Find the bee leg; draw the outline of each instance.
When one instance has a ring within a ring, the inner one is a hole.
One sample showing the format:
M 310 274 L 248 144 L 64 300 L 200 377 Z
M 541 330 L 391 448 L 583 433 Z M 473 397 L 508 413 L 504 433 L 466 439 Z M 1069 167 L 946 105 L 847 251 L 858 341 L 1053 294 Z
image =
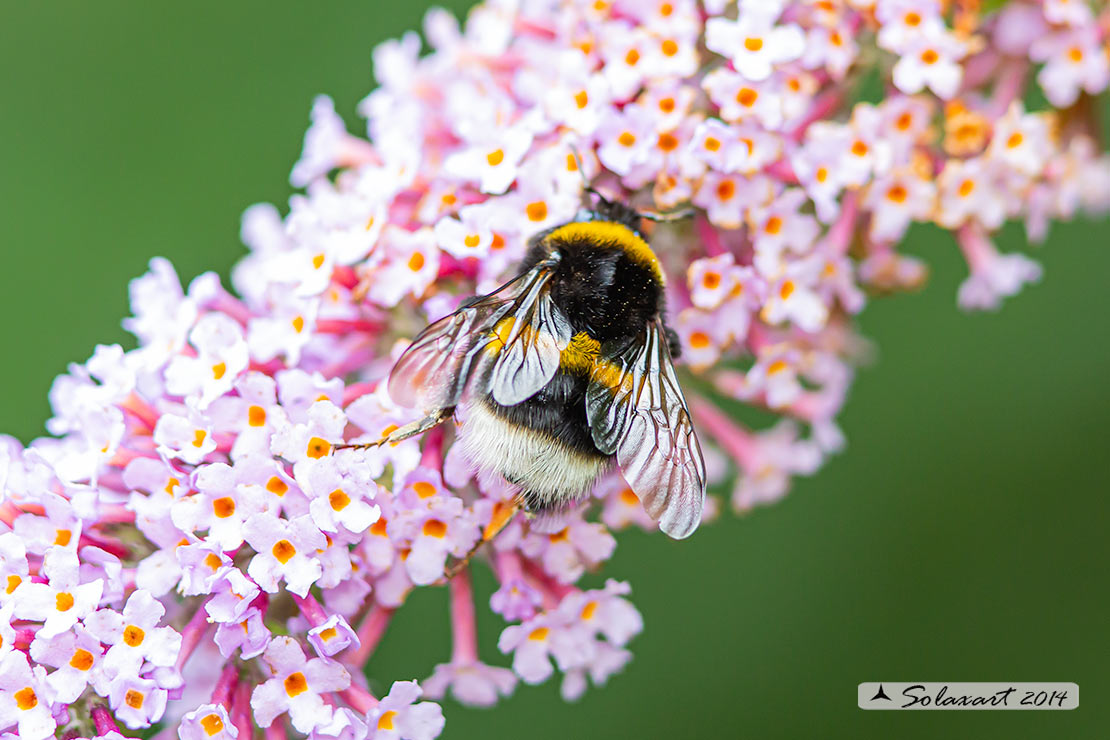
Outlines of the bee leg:
M 450 579 L 467 567 L 469 562 L 481 546 L 493 539 L 513 518 L 516 513 L 521 507 L 521 502 L 518 498 L 510 502 L 499 502 L 495 503 L 490 522 L 486 526 L 477 542 L 472 546 L 465 556 L 446 568 L 444 573 L 446 578 Z
M 367 443 L 335 445 L 335 449 L 367 449 L 380 446 L 387 443 L 393 444 L 423 433 L 437 426 L 453 414 L 454 406 L 436 410 L 421 419 L 398 428 L 374 442 Z

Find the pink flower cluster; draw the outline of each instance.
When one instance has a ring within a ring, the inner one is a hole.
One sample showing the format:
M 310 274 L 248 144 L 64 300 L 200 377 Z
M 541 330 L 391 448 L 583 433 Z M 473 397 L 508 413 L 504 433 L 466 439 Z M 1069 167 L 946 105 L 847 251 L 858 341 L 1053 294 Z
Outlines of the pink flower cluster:
M 624 668 L 642 622 L 623 582 L 581 583 L 614 553 L 616 529 L 655 526 L 616 471 L 556 534 L 539 534 L 519 517 L 479 554 L 500 581 L 489 608 L 508 622 L 497 644 L 512 669 L 486 664 L 478 650 L 470 573 L 465 569 L 448 582 L 453 652 L 423 683 L 378 676 L 370 658 L 413 588 L 445 584 L 445 568 L 468 553 L 515 490 L 463 458 L 449 429 L 364 452 L 335 449 L 342 443 L 373 441 L 419 414 L 393 404 L 382 382 L 408 338 L 474 293 L 488 292 L 510 277 L 530 234 L 576 217 L 586 183 L 647 211 L 695 206 L 693 218 L 656 226 L 651 240 L 670 278 L 668 300 L 687 366 L 719 395 L 772 411 L 782 419 L 768 430 L 745 429 L 708 395 L 688 394 L 714 483 L 735 479 L 730 501 L 737 510 L 776 500 L 844 444 L 836 423 L 862 342 L 852 322 L 870 295 L 918 287 L 927 270 L 897 248 L 912 222 L 932 222 L 953 233 L 970 269 L 957 298 L 964 308 L 992 308 L 1041 274 L 1036 262 L 997 250 L 990 235 L 1009 219 L 1024 219 L 1030 239 L 1042 240 L 1050 221 L 1110 208 L 1110 160 L 1098 147 L 1090 99 L 1110 84 L 1109 15 L 1080 0 L 1014 1 L 987 15 L 973 2 L 929 0 L 492 0 L 473 8 L 463 28 L 444 10 L 426 15 L 427 56 L 416 33 L 382 45 L 373 54 L 379 87 L 360 104 L 369 136 L 350 135 L 326 96 L 316 100 L 287 215 L 261 204 L 244 214 L 242 237 L 251 251 L 233 270 L 234 295 L 209 273 L 184 288 L 165 259 L 131 284 L 133 351 L 106 345 L 54 382 L 49 436 L 28 445 L 0 437 L 0 738 L 111 738 L 163 722 L 160 736 L 196 740 L 304 735 L 314 739 L 433 738 L 442 730 L 441 696 L 483 707 L 559 671 L 568 700 Z M 862 79 L 877 75 L 885 86 L 878 103 L 858 102 Z M 1027 111 L 1021 100 L 1034 80 L 1054 109 Z

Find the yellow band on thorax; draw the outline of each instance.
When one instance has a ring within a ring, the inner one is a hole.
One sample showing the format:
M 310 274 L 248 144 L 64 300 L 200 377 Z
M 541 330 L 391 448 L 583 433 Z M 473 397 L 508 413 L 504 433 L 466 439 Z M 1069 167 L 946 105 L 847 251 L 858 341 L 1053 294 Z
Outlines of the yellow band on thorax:
M 548 237 L 567 241 L 578 240 L 613 243 L 619 246 L 632 261 L 648 269 L 660 284 L 665 283 L 661 266 L 656 256 L 646 241 L 631 229 L 623 224 L 609 221 L 583 221 L 570 223 L 556 229 Z

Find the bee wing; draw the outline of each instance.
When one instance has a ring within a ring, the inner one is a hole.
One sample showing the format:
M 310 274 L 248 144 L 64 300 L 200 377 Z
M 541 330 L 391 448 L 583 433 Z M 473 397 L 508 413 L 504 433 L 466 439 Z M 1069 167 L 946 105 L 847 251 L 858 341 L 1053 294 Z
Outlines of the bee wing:
M 664 329 L 657 319 L 638 338 L 606 355 L 604 351 L 592 373 L 586 396 L 587 413 L 594 443 L 605 454 L 615 454 L 622 473 L 648 512 L 664 532 L 678 540 L 694 532 L 700 522 L 705 493 L 705 465 L 701 450 L 680 385 L 675 374 Z
M 500 405 L 515 405 L 532 396 L 550 382 L 559 367 L 561 353 L 569 344 L 572 332 L 569 321 L 551 299 L 547 283 L 551 273 L 545 270 L 542 278 L 535 281 L 519 299 L 505 328 L 495 327 L 497 338 L 490 350 L 496 350 L 497 357 L 487 383 L 487 388 Z
M 515 403 L 535 393 L 550 380 L 558 366 L 560 353 L 569 341 L 569 324 L 551 301 L 547 285 L 550 275 L 550 264 L 543 263 L 510 281 L 493 293 L 471 301 L 456 311 L 425 328 L 400 357 L 390 373 L 388 387 L 391 397 L 399 404 L 426 410 L 448 408 L 456 405 L 472 378 L 478 378 L 483 390 L 492 388 L 499 403 Z M 492 359 L 492 372 L 485 372 Z

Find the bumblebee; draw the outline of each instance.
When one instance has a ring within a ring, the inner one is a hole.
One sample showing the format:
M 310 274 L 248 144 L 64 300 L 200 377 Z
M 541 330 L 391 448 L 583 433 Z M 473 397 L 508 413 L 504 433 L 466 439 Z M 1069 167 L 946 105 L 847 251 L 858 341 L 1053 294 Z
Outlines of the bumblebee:
M 427 416 L 390 434 L 384 441 L 397 441 L 426 431 L 460 411 L 459 442 L 467 456 L 481 468 L 496 471 L 521 490 L 516 504 L 541 520 L 557 521 L 573 504 L 589 494 L 596 480 L 616 463 L 649 514 L 672 538 L 687 538 L 700 523 L 706 480 L 703 456 L 672 362 L 681 350 L 675 334 L 665 323 L 665 280 L 661 265 L 641 231 L 642 216 L 628 206 L 607 200 L 590 188 L 598 203 L 575 220 L 533 235 L 517 275 L 492 293 L 467 300 L 456 311 L 426 327 L 395 363 L 388 380 L 388 392 L 398 404 L 421 409 Z

